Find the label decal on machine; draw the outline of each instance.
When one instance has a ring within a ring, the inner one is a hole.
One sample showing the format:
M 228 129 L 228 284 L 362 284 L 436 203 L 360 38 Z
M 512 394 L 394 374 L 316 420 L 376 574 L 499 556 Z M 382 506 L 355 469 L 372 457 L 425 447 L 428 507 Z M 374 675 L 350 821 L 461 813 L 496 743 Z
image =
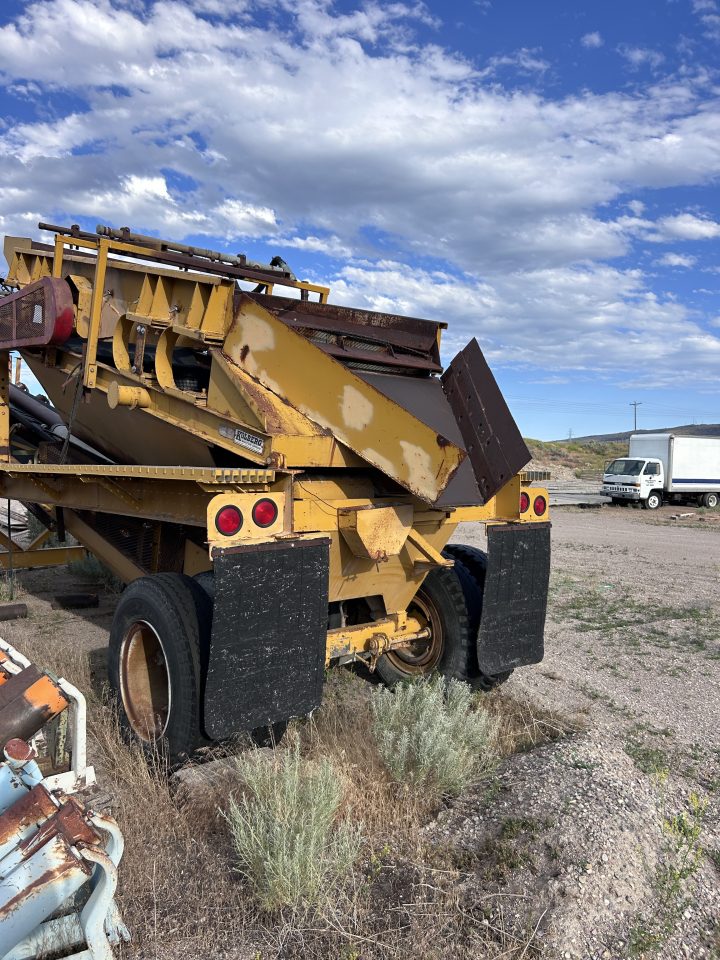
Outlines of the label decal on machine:
M 241 429 L 227 426 L 220 426 L 219 431 L 220 435 L 247 449 L 259 454 L 263 454 L 264 446 L 263 439 Z
M 41 304 L 35 304 L 33 311 L 33 315 L 32 322 L 35 324 L 42 324 L 43 320 L 43 309 Z

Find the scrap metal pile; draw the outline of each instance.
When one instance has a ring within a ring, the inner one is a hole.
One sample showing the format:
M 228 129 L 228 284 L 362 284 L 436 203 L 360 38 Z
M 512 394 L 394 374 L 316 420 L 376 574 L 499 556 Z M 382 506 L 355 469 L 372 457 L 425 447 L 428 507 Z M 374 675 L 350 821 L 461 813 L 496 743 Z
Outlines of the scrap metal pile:
M 118 867 L 123 851 L 123 838 L 115 821 L 92 810 L 80 795 L 95 783 L 94 769 L 86 764 L 86 709 L 84 696 L 67 681 L 42 671 L 11 646 L 0 639 L 0 739 L 5 760 L 0 764 L 0 960 L 28 960 L 49 956 L 80 960 L 110 960 L 114 945 L 130 939 L 114 901 Z

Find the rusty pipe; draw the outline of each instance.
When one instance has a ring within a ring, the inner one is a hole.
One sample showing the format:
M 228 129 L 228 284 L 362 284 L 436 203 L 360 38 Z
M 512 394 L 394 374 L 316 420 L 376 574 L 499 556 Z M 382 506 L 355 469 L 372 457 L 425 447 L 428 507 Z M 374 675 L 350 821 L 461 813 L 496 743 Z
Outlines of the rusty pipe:
M 4 745 L 13 738 L 27 740 L 34 736 L 48 720 L 65 710 L 69 705 L 69 701 L 50 677 L 41 673 L 36 666 L 32 665 L 4 682 L 0 689 L 0 745 Z

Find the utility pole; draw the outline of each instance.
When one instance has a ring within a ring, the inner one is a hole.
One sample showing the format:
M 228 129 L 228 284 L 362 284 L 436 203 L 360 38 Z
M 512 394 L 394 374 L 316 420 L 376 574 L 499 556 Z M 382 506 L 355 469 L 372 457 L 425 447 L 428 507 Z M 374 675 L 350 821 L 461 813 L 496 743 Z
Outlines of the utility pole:
M 628 404 L 634 408 L 634 432 L 638 431 L 637 430 L 637 407 L 643 403 L 641 402 L 635 401 Z

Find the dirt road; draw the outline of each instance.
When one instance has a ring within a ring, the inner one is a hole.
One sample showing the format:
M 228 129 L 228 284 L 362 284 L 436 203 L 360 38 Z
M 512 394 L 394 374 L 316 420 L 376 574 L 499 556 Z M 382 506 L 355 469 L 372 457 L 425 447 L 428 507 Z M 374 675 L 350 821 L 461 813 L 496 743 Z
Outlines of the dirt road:
M 720 745 L 720 524 L 710 523 L 697 511 L 677 522 L 669 518 L 678 512 L 665 507 L 660 514 L 604 506 L 601 510 L 557 509 L 553 515 L 553 560 L 545 659 L 539 666 L 519 672 L 511 681 L 556 708 L 588 711 L 594 727 L 619 734 L 639 723 L 673 731 L 666 737 L 676 749 L 706 749 Z M 475 525 L 465 525 L 454 539 L 482 544 L 482 537 Z

